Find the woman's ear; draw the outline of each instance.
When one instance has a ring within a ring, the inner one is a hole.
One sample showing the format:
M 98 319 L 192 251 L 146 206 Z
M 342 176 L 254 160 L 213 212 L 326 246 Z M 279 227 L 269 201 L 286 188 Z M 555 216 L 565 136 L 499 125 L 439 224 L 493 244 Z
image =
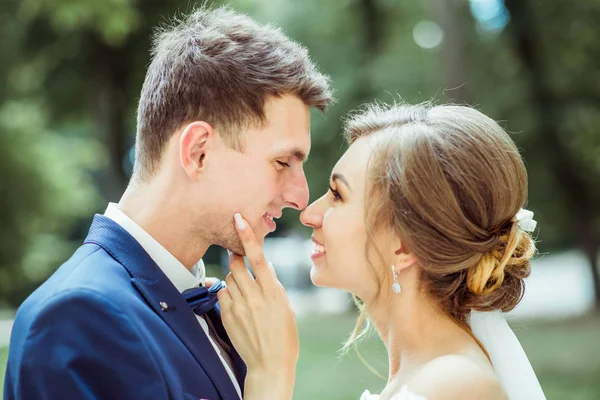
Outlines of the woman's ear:
M 398 272 L 411 266 L 416 263 L 416 259 L 414 255 L 407 250 L 406 246 L 404 246 L 401 240 L 397 238 L 395 241 L 394 245 L 393 264 Z
M 188 176 L 193 180 L 197 180 L 202 172 L 206 167 L 206 153 L 210 150 L 212 141 L 214 141 L 215 134 L 211 125 L 202 121 L 195 121 L 186 126 L 181 134 L 179 142 L 180 158 L 181 165 Z

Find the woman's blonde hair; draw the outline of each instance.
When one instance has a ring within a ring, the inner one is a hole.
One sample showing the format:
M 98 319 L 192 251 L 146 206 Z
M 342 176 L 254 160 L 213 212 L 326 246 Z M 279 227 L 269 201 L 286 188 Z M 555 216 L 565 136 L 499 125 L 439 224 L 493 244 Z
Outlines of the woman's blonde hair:
M 404 250 L 417 258 L 421 286 L 457 324 L 474 337 L 466 320 L 470 311 L 511 310 L 521 301 L 524 289 L 524 280 L 530 273 L 530 258 L 535 254 L 535 245 L 530 235 L 519 228 L 515 216 L 527 201 L 527 173 L 517 147 L 505 131 L 494 121 L 480 112 L 467 106 L 445 105 L 434 106 L 428 103 L 416 105 L 370 105 L 364 110 L 350 116 L 345 122 L 345 137 L 350 144 L 367 136 L 375 146 L 368 165 L 366 197 L 366 224 L 370 238 L 366 248 L 372 247 L 374 234 L 382 228 L 392 229 L 401 239 Z M 360 329 L 366 319 L 363 308 L 356 328 L 344 346 L 346 350 L 367 332 Z

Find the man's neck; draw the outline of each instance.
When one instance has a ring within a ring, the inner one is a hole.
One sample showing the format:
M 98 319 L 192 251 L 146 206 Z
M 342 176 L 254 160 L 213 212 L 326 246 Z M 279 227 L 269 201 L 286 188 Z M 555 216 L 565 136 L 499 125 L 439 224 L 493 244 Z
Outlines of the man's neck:
M 129 185 L 118 204 L 119 209 L 149 234 L 182 263 L 186 268 L 191 269 L 204 255 L 209 245 L 197 236 L 197 229 L 190 217 L 185 211 L 185 204 L 179 201 L 181 194 L 159 182 L 154 181 L 150 183 Z

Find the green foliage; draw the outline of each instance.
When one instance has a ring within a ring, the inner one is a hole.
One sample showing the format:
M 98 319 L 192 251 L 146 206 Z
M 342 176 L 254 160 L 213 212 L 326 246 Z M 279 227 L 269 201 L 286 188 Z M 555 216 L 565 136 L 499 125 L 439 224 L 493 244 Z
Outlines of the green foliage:
M 0 202 L 0 263 L 0 292 L 12 305 L 17 304 L 33 285 L 44 279 L 67 258 L 80 238 L 70 239 L 71 231 L 78 218 L 87 217 L 99 206 L 98 197 L 89 172 L 98 169 L 101 165 L 103 148 L 93 140 L 66 136 L 49 131 L 40 105 L 34 102 L 14 101 L 5 103 L 0 108 L 0 175 L 2 179 Z
M 114 46 L 123 44 L 130 34 L 138 29 L 141 17 L 140 12 L 135 1 L 127 0 L 107 0 L 96 2 L 92 2 L 84 0 L 72 0 L 68 1 L 62 0 L 21 0 L 17 14 L 20 19 L 26 23 L 41 19 L 46 20 L 51 30 L 60 36 L 78 34 L 83 30 L 89 29 L 101 36 L 106 43 Z
M 2 41 L 0 51 L 3 61 L 0 65 L 0 165 L 0 208 L 0 307 L 16 306 L 42 281 L 60 265 L 81 242 L 93 213 L 103 207 L 106 199 L 101 196 L 113 186 L 120 186 L 105 172 L 111 168 L 118 170 L 122 167 L 111 162 L 113 149 L 107 145 L 111 128 L 105 125 L 112 110 L 126 107 L 128 116 L 113 133 L 122 139 L 115 141 L 125 147 L 129 142 L 127 126 L 133 126 L 135 101 L 149 56 L 150 31 L 160 17 L 174 12 L 173 2 L 159 4 L 169 10 L 142 6 L 137 2 L 126 0 L 112 0 L 100 2 L 53 0 L 3 1 L 0 5 L 0 32 L 3 37 L 12 39 Z M 125 103 L 101 96 L 110 83 L 117 87 L 116 96 L 129 98 Z M 125 81 L 124 85 L 109 79 L 114 76 Z M 150 17 L 149 21 L 142 19 L 142 11 Z
M 269 1 L 235 0 L 230 5 L 262 22 L 278 25 L 291 37 L 307 46 L 320 68 L 331 77 L 338 101 L 324 116 L 313 112 L 311 157 L 305 167 L 313 201 L 326 191 L 330 171 L 346 148 L 340 135 L 343 115 L 363 103 L 377 99 L 388 103 L 400 97 L 411 102 L 452 98 L 472 104 L 502 123 L 512 132 L 527 161 L 530 178 L 530 205 L 539 221 L 542 252 L 567 246 L 576 246 L 600 236 L 600 207 L 578 215 L 577 193 L 572 193 L 547 165 L 557 155 L 544 146 L 547 137 L 541 121 L 550 120 L 560 136 L 561 152 L 577 164 L 575 175 L 585 181 L 586 197 L 600 200 L 599 71 L 595 62 L 600 56 L 598 16 L 600 4 L 597 0 L 544 2 L 540 0 L 506 1 L 507 6 L 529 3 L 535 14 L 527 26 L 537 32 L 541 73 L 532 75 L 515 41 L 512 28 L 519 15 L 512 15 L 504 32 L 484 33 L 469 14 L 468 2 L 401 2 L 386 0 L 335 1 L 307 0 L 279 0 L 275 6 Z M 136 103 L 149 59 L 150 39 L 153 27 L 168 21 L 173 15 L 190 10 L 200 2 L 111 0 L 96 2 L 81 0 L 8 0 L 0 3 L 0 36 L 11 39 L 0 41 L 0 164 L 2 198 L 0 202 L 0 297 L 15 303 L 58 264 L 83 235 L 92 213 L 108 201 L 117 199 L 127 179 L 120 163 L 134 141 Z M 437 21 L 447 31 L 441 48 L 423 49 L 414 43 L 413 28 L 423 20 Z M 534 95 L 531 84 L 539 74 L 557 99 L 550 112 L 540 113 L 540 102 Z M 297 212 L 285 212 L 280 232 L 301 229 Z M 454 21 L 447 18 L 448 5 L 454 5 Z M 459 70 L 459 85 L 450 79 Z M 464 83 L 466 96 L 458 96 Z M 462 55 L 448 58 L 448 52 Z

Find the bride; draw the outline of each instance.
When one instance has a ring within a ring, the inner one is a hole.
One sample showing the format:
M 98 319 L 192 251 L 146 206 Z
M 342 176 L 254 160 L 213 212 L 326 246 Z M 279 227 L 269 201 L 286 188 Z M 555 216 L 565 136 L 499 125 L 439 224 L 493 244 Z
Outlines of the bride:
M 336 165 L 331 176 L 329 191 L 300 214 L 302 223 L 313 228 L 314 251 L 311 278 L 315 285 L 345 290 L 357 297 L 362 313 L 347 346 L 356 342 L 364 317 L 369 319 L 386 347 L 389 360 L 388 382 L 380 395 L 364 392 L 360 400 L 400 400 L 491 399 L 529 400 L 546 399 L 521 346 L 501 314 L 512 309 L 520 302 L 535 246 L 530 234 L 536 226 L 531 212 L 522 209 L 527 198 L 527 174 L 516 145 L 496 122 L 472 108 L 462 106 L 400 105 L 388 106 L 372 105 L 346 120 L 345 135 L 351 146 Z M 231 340 L 248 365 L 245 399 L 291 399 L 299 347 L 295 319 L 283 290 L 244 219 L 237 213 L 234 222 L 257 280 L 250 275 L 241 256 L 231 255 L 227 287 L 219 292 L 223 321 Z

